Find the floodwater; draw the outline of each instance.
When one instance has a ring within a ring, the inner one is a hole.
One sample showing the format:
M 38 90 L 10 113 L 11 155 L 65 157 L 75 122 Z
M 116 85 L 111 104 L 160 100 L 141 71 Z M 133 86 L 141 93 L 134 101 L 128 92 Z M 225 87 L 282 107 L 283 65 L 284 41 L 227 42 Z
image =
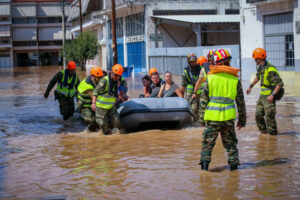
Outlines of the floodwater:
M 0 199 L 79 199 L 83 200 L 112 199 L 145 199 L 149 200 L 168 199 L 190 200 L 203 199 L 300 199 L 300 110 L 299 89 L 293 85 L 287 87 L 286 96 L 277 104 L 277 120 L 280 133 L 278 136 L 260 135 L 256 127 L 254 117 L 255 103 L 259 93 L 259 88 L 254 88 L 252 95 L 246 97 L 248 122 L 247 127 L 237 132 L 239 150 L 241 165 L 239 170 L 231 172 L 226 161 L 226 155 L 219 137 L 214 150 L 209 172 L 201 171 L 198 164 L 200 156 L 202 128 L 196 127 L 187 128 L 180 130 L 152 130 L 137 132 L 129 134 L 119 134 L 104 136 L 98 133 L 86 133 L 81 116 L 77 114 L 69 120 L 63 121 L 58 109 L 58 103 L 54 101 L 53 90 L 47 101 L 42 96 L 50 79 L 60 69 L 56 67 L 1 69 L 0 76 Z M 138 94 L 136 84 L 130 83 L 133 89 L 128 93 L 132 96 Z

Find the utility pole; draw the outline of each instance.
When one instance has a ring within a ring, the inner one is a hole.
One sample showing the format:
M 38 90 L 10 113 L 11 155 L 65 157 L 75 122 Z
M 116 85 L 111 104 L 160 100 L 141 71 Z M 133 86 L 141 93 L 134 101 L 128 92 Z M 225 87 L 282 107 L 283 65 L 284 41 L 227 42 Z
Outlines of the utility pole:
M 115 4 L 115 0 L 111 0 L 111 7 L 112 11 L 111 16 L 112 14 L 111 21 L 111 25 L 112 41 L 113 58 L 113 63 L 114 65 L 118 63 L 117 47 L 116 34 L 116 21 Z
M 79 0 L 79 11 L 80 17 L 79 15 L 80 19 L 80 34 L 81 36 L 83 31 L 82 26 L 82 5 L 81 0 Z
M 63 38 L 62 45 L 63 43 L 62 53 L 63 51 L 62 57 L 63 55 L 63 66 L 65 70 L 66 67 L 65 54 L 64 50 L 65 42 L 66 31 L 65 26 L 65 8 L 64 4 L 65 6 L 65 2 L 66 1 L 62 0 L 62 26 Z

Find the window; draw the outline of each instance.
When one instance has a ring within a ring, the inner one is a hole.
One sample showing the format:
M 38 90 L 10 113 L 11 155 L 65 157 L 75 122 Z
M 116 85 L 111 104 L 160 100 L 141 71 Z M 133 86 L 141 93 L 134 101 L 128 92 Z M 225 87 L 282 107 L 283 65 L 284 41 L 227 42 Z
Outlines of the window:
M 40 24 L 53 23 L 62 23 L 62 18 L 60 17 L 39 17 L 38 19 L 38 23 Z
M 0 17 L 0 22 L 9 22 L 10 18 L 5 16 L 1 16 L 3 17 Z
M 36 22 L 36 18 L 34 17 L 24 17 L 20 18 L 12 18 L 12 23 L 15 24 L 35 24 Z
M 17 47 L 22 46 L 37 46 L 37 42 L 35 41 L 14 41 L 13 44 L 13 46 Z
M 38 42 L 39 46 L 58 46 L 62 45 L 62 41 L 60 40 L 56 40 L 58 41 L 40 41 Z
M 285 70 L 291 67 L 295 67 L 294 52 L 294 46 L 293 23 L 293 13 L 283 13 L 285 14 L 268 15 L 264 16 L 264 36 L 265 48 L 267 52 L 268 56 L 267 60 L 277 67 L 279 67 Z
M 143 35 L 145 34 L 144 21 L 144 13 L 137 13 L 139 14 L 130 15 L 126 17 L 126 36 L 131 37 L 129 36 Z
M 237 14 L 238 16 L 239 12 L 240 14 L 239 9 L 226 9 L 225 12 L 226 15 L 231 14 Z
M 116 37 L 118 38 L 122 38 L 123 36 L 123 18 L 116 18 Z M 111 24 L 111 20 L 108 21 L 109 32 L 109 36 L 110 40 L 112 38 L 112 34 L 111 32 L 112 28 Z

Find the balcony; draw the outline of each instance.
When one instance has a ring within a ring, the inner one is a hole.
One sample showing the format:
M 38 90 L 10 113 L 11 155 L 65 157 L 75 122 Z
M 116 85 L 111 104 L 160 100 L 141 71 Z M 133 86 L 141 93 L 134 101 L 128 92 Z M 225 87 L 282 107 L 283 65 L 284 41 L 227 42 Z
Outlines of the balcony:
M 246 0 L 246 3 L 257 5 L 266 4 L 271 3 L 284 2 L 288 0 Z

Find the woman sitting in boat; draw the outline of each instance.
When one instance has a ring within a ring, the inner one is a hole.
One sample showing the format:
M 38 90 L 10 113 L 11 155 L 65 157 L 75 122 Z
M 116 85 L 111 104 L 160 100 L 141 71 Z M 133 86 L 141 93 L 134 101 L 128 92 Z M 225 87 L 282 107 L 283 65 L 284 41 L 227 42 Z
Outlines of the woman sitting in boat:
M 180 97 L 182 98 L 183 96 L 179 87 L 173 82 L 172 77 L 172 73 L 168 71 L 165 74 L 164 78 L 165 82 L 161 87 L 159 92 L 157 96 L 158 97 Z
M 146 98 L 150 96 L 150 89 L 151 81 L 149 76 L 147 75 L 146 75 L 142 77 L 142 82 L 144 87 L 143 92 L 145 94 L 141 94 L 140 97 L 141 98 L 147 97 Z

